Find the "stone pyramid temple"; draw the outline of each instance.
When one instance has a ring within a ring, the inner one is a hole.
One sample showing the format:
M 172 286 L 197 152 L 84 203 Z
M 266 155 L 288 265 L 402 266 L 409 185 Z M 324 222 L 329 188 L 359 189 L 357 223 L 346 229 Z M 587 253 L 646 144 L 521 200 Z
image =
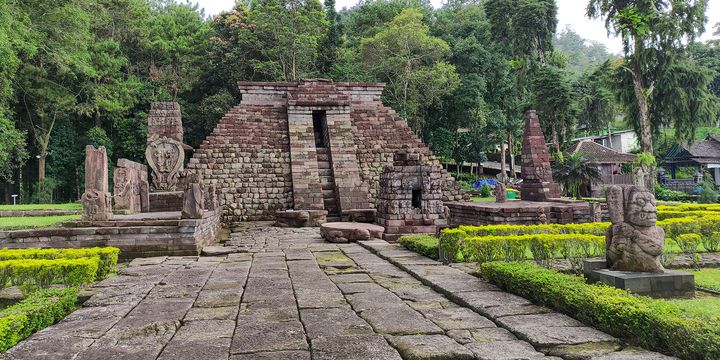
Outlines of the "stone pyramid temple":
M 198 172 L 205 183 L 215 184 L 226 221 L 272 220 L 278 212 L 292 209 L 313 211 L 326 210 L 328 219 L 345 218 L 348 213 L 376 208 L 381 173 L 386 166 L 393 166 L 393 155 L 400 150 L 420 153 L 442 172 L 442 197 L 444 201 L 457 201 L 469 199 L 450 174 L 441 169 L 440 164 L 402 118 L 390 108 L 383 106 L 380 98 L 384 85 L 380 83 L 337 83 L 327 80 L 306 80 L 298 82 L 238 82 L 242 101 L 223 117 L 214 130 L 195 152 L 188 165 L 188 170 Z

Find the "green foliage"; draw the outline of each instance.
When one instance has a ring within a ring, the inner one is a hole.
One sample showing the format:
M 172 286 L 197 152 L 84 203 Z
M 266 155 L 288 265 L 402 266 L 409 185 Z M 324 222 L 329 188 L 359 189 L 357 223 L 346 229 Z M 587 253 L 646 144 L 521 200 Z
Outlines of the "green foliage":
M 7 249 L 5 248 L 0 250 L 0 261 L 28 259 L 70 259 L 89 258 L 98 260 L 97 276 L 97 280 L 101 280 L 116 270 L 117 263 L 120 252 L 119 248 L 107 247 L 97 248 L 63 249 Z
M 657 200 L 666 201 L 687 201 L 690 197 L 689 195 L 683 192 L 669 189 L 667 189 L 658 184 L 655 184 L 655 195 Z
M 708 268 L 704 269 L 686 269 L 690 272 L 695 276 L 695 282 L 697 286 L 710 289 L 717 291 L 720 291 L 720 269 L 712 268 Z
M 437 260 L 439 256 L 438 253 L 438 238 L 430 235 L 406 235 L 400 237 L 398 241 L 400 245 L 401 245 L 408 249 L 416 252 L 429 258 Z
M 82 205 L 78 203 L 72 202 L 74 203 L 56 204 L 28 204 L 6 205 L 0 205 L 0 211 L 21 211 L 44 210 L 59 210 L 74 211 L 78 211 L 82 210 Z
M 602 64 L 613 57 L 602 43 L 585 40 L 576 32 L 568 26 L 557 33 L 554 39 L 553 43 L 555 50 L 567 55 L 569 59 L 568 68 L 570 72 L 574 73 L 575 77 L 579 77 L 592 70 L 602 66 Z
M 103 129 L 98 127 L 93 127 L 88 130 L 85 135 L 87 139 L 87 143 L 94 146 L 98 148 L 104 146 L 106 149 L 107 154 L 109 159 L 112 156 L 113 144 L 111 140 Z
M 442 249 L 445 255 L 449 260 L 453 261 L 458 258 L 460 252 L 464 247 L 464 240 L 467 235 L 465 231 L 458 229 L 446 229 L 441 232 L 439 240 L 439 245 Z
M 711 232 L 713 233 L 709 236 L 704 236 L 703 239 L 703 247 L 709 252 L 716 252 L 720 251 L 720 232 Z
M 0 180 L 12 183 L 14 182 L 14 173 L 20 169 L 25 163 L 29 157 L 25 140 L 26 135 L 24 131 L 18 130 L 12 122 L 5 118 L 2 109 L 2 105 L 0 102 Z
M 458 77 L 455 67 L 443 59 L 450 54 L 450 48 L 446 42 L 429 34 L 429 28 L 422 23 L 423 13 L 413 9 L 405 9 L 390 22 L 384 29 L 373 36 L 362 40 L 360 48 L 360 55 L 367 71 L 378 79 L 389 84 L 385 89 L 385 95 L 391 106 L 404 115 L 413 129 L 419 134 L 423 129 L 425 116 L 430 105 L 439 103 L 443 97 L 451 93 L 458 85 Z
M 34 203 L 45 204 L 54 202 L 54 198 L 53 194 L 57 186 L 57 183 L 54 178 L 47 177 L 42 180 L 38 180 L 33 187 L 33 195 L 31 201 Z
M 483 197 L 487 197 L 491 196 L 492 192 L 492 190 L 488 184 L 487 183 L 483 184 L 483 185 L 480 190 L 480 196 Z
M 531 300 L 540 305 L 544 305 L 569 315 L 589 325 L 626 340 L 633 344 L 686 359 L 712 359 L 720 357 L 720 323 L 705 318 L 689 317 L 678 307 L 666 301 L 631 295 L 626 291 L 604 285 L 594 285 L 586 284 L 584 278 L 560 273 L 523 263 L 484 263 L 481 269 L 483 276 L 501 288 Z
M 80 215 L 61 215 L 57 216 L 40 216 L 6 217 L 0 217 L 0 230 L 6 230 L 31 229 L 58 226 L 67 221 L 76 220 L 80 220 Z
M 579 199 L 582 197 L 581 189 L 583 185 L 590 184 L 601 180 L 601 176 L 598 164 L 592 161 L 588 161 L 581 152 L 575 152 L 563 157 L 563 161 L 555 161 L 553 169 L 553 177 L 557 182 L 565 184 L 565 188 L 569 196 L 573 196 Z
M 699 263 L 700 257 L 698 253 L 698 248 L 702 242 L 702 237 L 698 234 L 680 234 L 673 238 L 674 242 L 678 245 L 682 252 L 690 257 L 696 267 L 698 267 Z
M 96 257 L 92 258 L 58 259 L 28 259 L 0 261 L 0 289 L 8 285 L 13 286 L 19 286 L 27 292 L 40 288 L 47 288 L 53 284 L 63 284 L 66 286 L 76 286 L 92 283 L 97 278 L 99 258 Z
M 17 304 L 0 311 L 0 351 L 5 351 L 34 333 L 62 319 L 75 310 L 79 292 L 74 288 L 65 288 L 63 289 L 49 289 L 37 291 L 24 300 Z
M 713 204 L 718 202 L 718 193 L 716 190 L 711 178 L 708 175 L 702 184 L 701 190 L 698 197 L 698 203 L 707 204 Z

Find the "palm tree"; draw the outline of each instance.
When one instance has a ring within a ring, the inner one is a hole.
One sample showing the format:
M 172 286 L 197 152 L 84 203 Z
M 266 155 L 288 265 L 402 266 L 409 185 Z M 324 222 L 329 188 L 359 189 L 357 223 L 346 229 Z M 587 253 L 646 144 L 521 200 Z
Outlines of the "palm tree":
M 566 193 L 570 196 L 574 196 L 579 200 L 581 197 L 580 189 L 583 184 L 590 183 L 601 180 L 601 174 L 597 163 L 587 160 L 582 153 L 576 152 L 559 158 L 553 165 L 553 177 L 556 182 L 565 184 Z

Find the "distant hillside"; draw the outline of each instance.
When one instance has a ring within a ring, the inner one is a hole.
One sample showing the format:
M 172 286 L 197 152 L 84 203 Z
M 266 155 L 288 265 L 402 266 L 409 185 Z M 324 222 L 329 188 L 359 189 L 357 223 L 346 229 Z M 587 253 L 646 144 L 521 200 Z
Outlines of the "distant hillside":
M 556 50 L 563 52 L 568 57 L 568 70 L 578 76 L 588 71 L 592 71 L 594 67 L 615 56 L 609 52 L 603 44 L 584 39 L 569 26 L 557 33 L 553 44 Z

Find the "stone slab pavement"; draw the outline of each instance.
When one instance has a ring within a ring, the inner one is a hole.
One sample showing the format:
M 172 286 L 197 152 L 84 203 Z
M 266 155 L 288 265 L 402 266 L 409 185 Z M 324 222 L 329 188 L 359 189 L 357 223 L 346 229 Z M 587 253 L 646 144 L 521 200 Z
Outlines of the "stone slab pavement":
M 228 245 L 243 251 L 219 256 L 187 257 L 159 257 L 134 260 L 115 277 L 94 285 L 95 294 L 79 309 L 58 323 L 35 334 L 1 356 L 6 359 L 179 359 L 228 360 L 379 359 L 473 359 L 496 360 L 582 359 L 595 360 L 666 360 L 672 357 L 626 346 L 617 339 L 549 309 L 533 305 L 527 300 L 505 292 L 461 270 L 446 266 L 384 241 L 374 240 L 353 244 L 333 244 L 322 241 L 318 229 L 286 229 L 267 227 L 248 227 L 232 234 Z

